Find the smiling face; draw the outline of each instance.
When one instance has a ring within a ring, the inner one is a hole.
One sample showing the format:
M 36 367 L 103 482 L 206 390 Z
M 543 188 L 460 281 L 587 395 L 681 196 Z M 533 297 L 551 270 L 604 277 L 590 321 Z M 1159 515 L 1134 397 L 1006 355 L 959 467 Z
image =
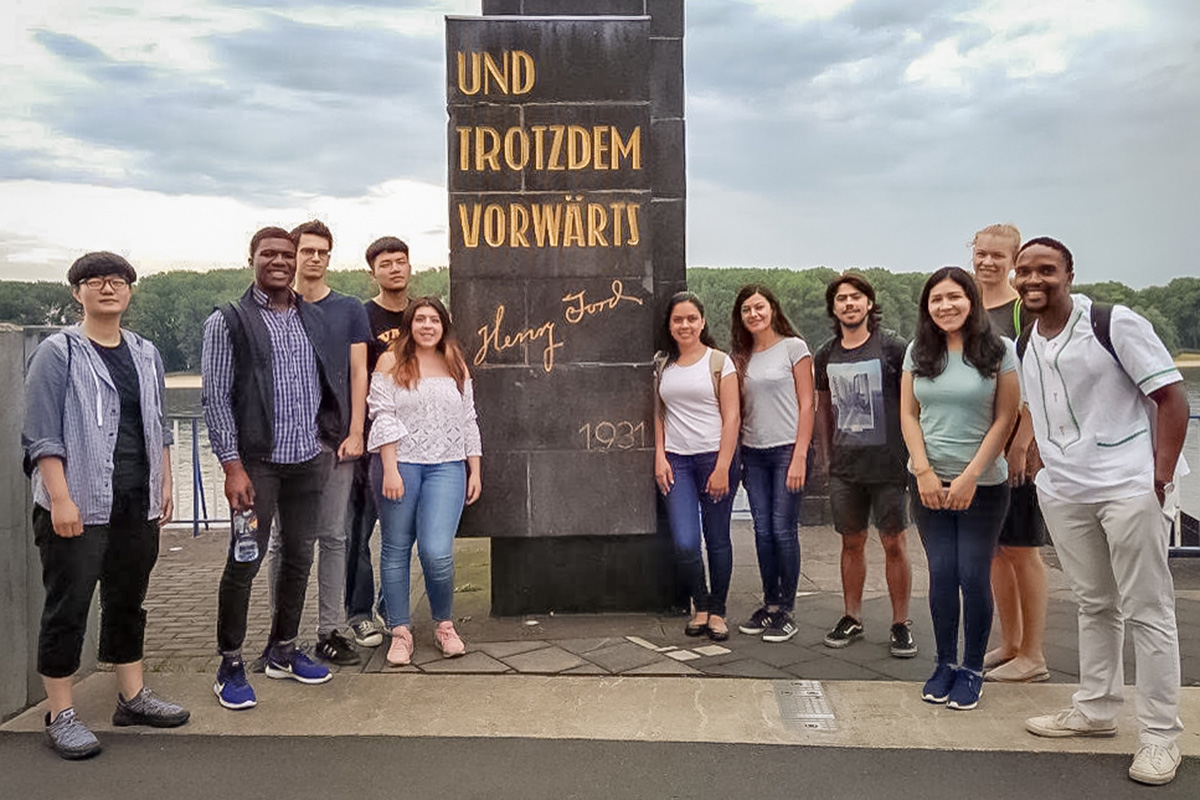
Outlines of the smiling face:
M 683 301 L 676 304 L 670 311 L 669 326 L 671 336 L 681 349 L 697 343 L 706 323 L 700 311 L 692 302 Z
M 1019 242 L 1002 235 L 981 233 L 976 236 L 973 251 L 973 267 L 976 281 L 981 285 L 993 286 L 1004 283 L 1013 267 L 1013 261 Z
M 417 347 L 423 349 L 434 349 L 441 341 L 444 334 L 444 328 L 440 314 L 434 307 L 426 305 L 416 309 L 412 317 L 411 332 L 412 339 Z
M 296 272 L 296 248 L 289 238 L 265 238 L 258 243 L 250 262 L 255 271 L 256 282 L 261 289 L 269 294 L 290 287 Z
M 852 283 L 844 282 L 837 287 L 833 302 L 833 312 L 835 317 L 843 327 L 853 329 L 858 328 L 867 321 L 869 312 L 874 306 L 867 296 Z
M 757 336 L 770 330 L 773 323 L 773 310 L 768 300 L 760 294 L 756 293 L 749 296 L 742 304 L 740 309 L 741 319 L 744 326 L 752 335 Z
M 312 280 L 318 280 L 324 277 L 330 262 L 331 245 L 327 239 L 317 234 L 303 233 L 300 237 L 297 252 L 297 268 L 301 277 Z
M 931 289 L 928 299 L 928 311 L 935 325 L 945 333 L 950 334 L 960 332 L 965 324 L 971 309 L 971 303 L 965 289 L 955 280 L 947 278 L 938 283 Z
M 1063 255 L 1053 248 L 1039 244 L 1026 247 L 1017 258 L 1015 274 L 1015 287 L 1022 299 L 1022 303 L 1031 313 L 1040 314 L 1049 309 L 1065 310 L 1071 308 L 1070 290 L 1074 272 L 1068 271 Z
M 103 317 L 120 316 L 128 307 L 132 294 L 132 288 L 123 275 L 111 274 L 100 277 L 93 277 L 81 282 L 72 288 L 72 294 L 82 306 L 84 317 L 93 319 Z

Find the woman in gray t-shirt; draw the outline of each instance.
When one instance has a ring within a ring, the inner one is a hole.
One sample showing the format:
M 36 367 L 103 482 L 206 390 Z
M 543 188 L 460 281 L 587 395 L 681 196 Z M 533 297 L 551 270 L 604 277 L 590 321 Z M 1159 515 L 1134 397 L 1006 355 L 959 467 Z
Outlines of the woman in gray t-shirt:
M 807 453 L 814 425 L 814 390 L 811 352 L 786 318 L 775 295 L 767 287 L 751 283 L 740 290 L 733 306 L 731 327 L 732 355 L 742 381 L 742 444 L 743 478 L 751 508 L 764 602 L 739 629 L 743 634 L 760 635 L 767 642 L 785 642 L 798 632 L 792 614 L 800 570 L 798 527 L 799 510 L 806 474 Z

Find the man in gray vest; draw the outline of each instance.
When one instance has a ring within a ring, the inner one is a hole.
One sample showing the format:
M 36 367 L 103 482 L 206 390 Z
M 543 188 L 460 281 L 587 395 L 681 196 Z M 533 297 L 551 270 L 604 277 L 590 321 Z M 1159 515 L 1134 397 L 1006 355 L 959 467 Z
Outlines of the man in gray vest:
M 327 326 L 320 308 L 307 302 L 291 289 L 296 270 L 296 246 L 288 231 L 272 227 L 259 230 L 250 241 L 250 262 L 256 281 L 239 300 L 218 308 L 205 322 L 202 358 L 203 399 L 212 448 L 225 470 L 225 494 L 234 513 L 252 509 L 257 517 L 257 557 L 240 562 L 231 543 L 219 591 L 217 634 L 222 661 L 213 689 L 224 708 L 245 709 L 256 705 L 256 695 L 246 679 L 242 651 L 252 584 L 267 548 L 272 522 L 278 510 L 281 553 L 265 666 L 266 676 L 309 684 L 325 683 L 332 675 L 295 646 L 311 564 L 321 495 L 343 430 L 347 389 L 344 381 L 331 380 L 333 357 L 325 333 Z

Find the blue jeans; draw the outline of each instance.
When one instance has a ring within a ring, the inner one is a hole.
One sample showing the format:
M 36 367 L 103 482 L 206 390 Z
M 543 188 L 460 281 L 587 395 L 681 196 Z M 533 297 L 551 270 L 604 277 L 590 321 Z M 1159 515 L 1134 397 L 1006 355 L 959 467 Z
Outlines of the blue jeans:
M 965 510 L 957 511 L 929 509 L 921 503 L 915 480 L 909 479 L 913 515 L 928 558 L 930 579 L 929 600 L 936 641 L 938 663 L 958 664 L 958 631 L 961 611 L 963 631 L 963 650 L 962 667 L 982 673 L 984 656 L 992 622 L 993 607 L 990 577 L 991 563 L 1008 506 L 1010 488 L 1004 483 L 993 486 L 978 486 L 971 505 Z
M 764 605 L 777 607 L 788 612 L 792 611 L 800 573 L 800 551 L 798 528 L 802 491 L 792 492 L 787 489 L 786 477 L 795 446 L 790 444 L 769 448 L 740 448 L 744 467 L 743 482 L 746 489 L 752 515 L 757 556 L 763 590 Z
M 730 515 L 740 466 L 736 458 L 730 468 L 729 493 L 720 501 L 713 501 L 705 491 L 708 479 L 716 464 L 718 452 L 689 455 L 679 455 L 667 452 L 667 458 L 674 475 L 674 485 L 664 497 L 680 574 L 696 610 L 725 617 L 727 597 L 732 573 L 732 548 L 730 540 Z M 701 549 L 701 532 L 708 555 L 711 588 L 706 580 Z
M 451 620 L 454 569 L 453 544 L 466 496 L 467 473 L 465 461 L 424 464 L 398 463 L 405 493 L 398 502 L 382 496 L 382 463 L 376 459 L 372 465 L 371 474 L 381 527 L 381 582 L 386 605 L 385 613 L 389 628 L 411 624 L 410 603 L 410 570 L 412 547 L 416 543 L 434 622 Z

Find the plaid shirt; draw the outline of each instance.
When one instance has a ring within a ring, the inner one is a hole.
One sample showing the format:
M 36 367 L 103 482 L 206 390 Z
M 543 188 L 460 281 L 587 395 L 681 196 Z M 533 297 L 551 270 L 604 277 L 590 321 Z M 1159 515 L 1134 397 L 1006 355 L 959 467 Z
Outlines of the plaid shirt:
M 301 463 L 315 457 L 322 451 L 318 436 L 317 415 L 321 399 L 321 388 L 315 352 L 303 326 L 294 303 L 284 310 L 269 308 L 267 295 L 254 285 L 252 295 L 271 339 L 272 360 L 274 433 L 271 462 L 288 464 Z M 213 452 L 222 463 L 239 459 L 237 424 L 232 410 L 231 396 L 234 374 L 232 344 L 224 316 L 217 310 L 205 321 L 202 357 L 203 395 L 206 422 Z

